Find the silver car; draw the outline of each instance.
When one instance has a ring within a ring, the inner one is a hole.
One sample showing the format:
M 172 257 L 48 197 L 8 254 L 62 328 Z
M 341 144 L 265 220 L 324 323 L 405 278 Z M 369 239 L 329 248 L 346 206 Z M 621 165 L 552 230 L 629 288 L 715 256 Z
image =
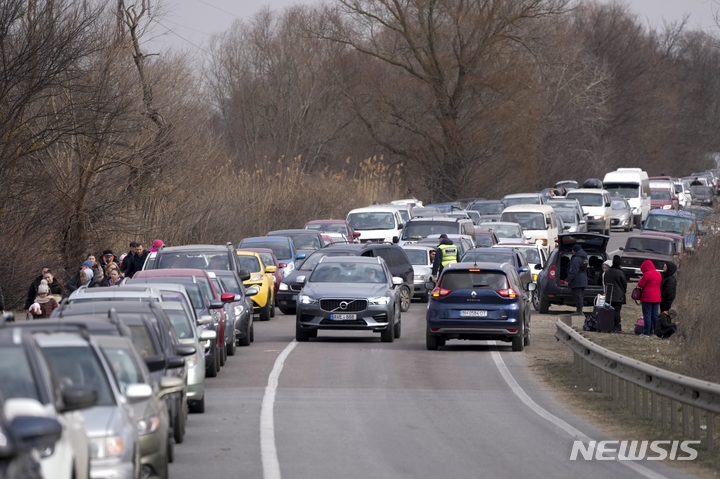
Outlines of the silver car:
M 129 384 L 124 397 L 113 377 L 112 368 L 105 359 L 94 340 L 77 333 L 57 333 L 55 334 L 36 334 L 35 338 L 55 376 L 61 384 L 82 386 L 94 388 L 98 395 L 97 403 L 93 407 L 82 410 L 85 421 L 86 432 L 90 445 L 90 478 L 95 479 L 133 479 L 139 477 L 141 460 L 137 426 L 132 407 L 133 403 L 148 400 L 152 394 L 152 389 L 146 384 Z
M 612 211 L 611 218 L 611 228 L 621 228 L 625 231 L 632 231 L 634 228 L 634 219 L 632 209 L 628 202 L 623 198 L 612 197 L 611 202 L 611 207 Z
M 363 330 L 381 333 L 381 341 L 392 342 L 401 335 L 401 316 L 400 291 L 397 287 L 403 284 L 402 278 L 392 276 L 384 260 L 378 257 L 360 257 L 326 256 L 321 258 L 309 277 L 299 276 L 295 281 L 304 285 L 298 296 L 296 308 L 296 341 L 306 341 L 311 337 L 316 337 L 318 330 Z
M 583 216 L 578 213 L 576 209 L 572 208 L 557 207 L 553 207 L 558 219 L 562 220 L 563 226 L 562 233 L 572 233 L 587 232 L 587 223 Z
M 414 272 L 414 297 L 419 297 L 423 302 L 427 302 L 429 293 L 425 286 L 432 273 L 433 262 L 430 257 L 430 253 L 436 249 L 432 246 L 413 244 L 411 245 L 405 245 L 402 247 L 411 262 Z

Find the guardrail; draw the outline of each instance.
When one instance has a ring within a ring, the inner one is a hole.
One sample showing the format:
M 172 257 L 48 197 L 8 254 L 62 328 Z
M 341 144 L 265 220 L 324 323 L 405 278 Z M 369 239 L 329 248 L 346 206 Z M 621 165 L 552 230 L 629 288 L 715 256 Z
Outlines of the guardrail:
M 569 347 L 573 352 L 575 365 L 580 368 L 592 381 L 595 389 L 611 396 L 613 400 L 626 403 L 628 409 L 640 416 L 658 422 L 663 427 L 700 441 L 703 447 L 710 451 L 715 451 L 715 432 L 716 420 L 720 412 L 720 385 L 667 371 L 627 357 L 603 348 L 583 337 L 565 322 L 568 318 L 556 320 L 557 331 L 555 337 Z

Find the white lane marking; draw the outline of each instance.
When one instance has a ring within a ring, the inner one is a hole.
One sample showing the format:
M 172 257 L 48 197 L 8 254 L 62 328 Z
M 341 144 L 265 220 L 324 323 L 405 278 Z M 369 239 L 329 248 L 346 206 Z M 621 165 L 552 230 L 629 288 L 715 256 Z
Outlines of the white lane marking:
M 533 401 L 517 382 L 507 367 L 498 350 L 492 350 L 491 353 L 496 366 L 504 380 L 519 399 L 534 412 L 566 432 L 571 436 L 577 439 L 587 441 L 592 439 L 565 421 L 552 414 Z M 634 462 L 630 461 L 620 461 L 616 461 L 641 475 L 649 479 L 667 479 L 666 477 Z M 489 341 L 489 344 L 496 345 L 496 341 Z
M 262 403 L 260 421 L 260 435 L 261 455 L 264 479 L 281 479 L 281 475 L 275 440 L 274 427 L 274 404 L 279 377 L 284 365 L 285 360 L 298 343 L 293 339 L 277 358 L 268 379 L 268 384 L 265 391 Z

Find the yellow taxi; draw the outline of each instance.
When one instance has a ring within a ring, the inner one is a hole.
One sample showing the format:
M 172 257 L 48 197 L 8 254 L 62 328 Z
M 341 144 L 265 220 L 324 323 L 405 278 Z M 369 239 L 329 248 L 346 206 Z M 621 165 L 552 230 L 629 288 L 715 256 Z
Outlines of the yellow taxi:
M 265 266 L 259 254 L 252 251 L 236 251 L 240 264 L 240 268 L 250 272 L 250 279 L 243 281 L 245 287 L 256 286 L 260 292 L 252 297 L 253 305 L 253 312 L 259 314 L 262 321 L 266 321 L 275 316 L 274 278 L 273 273 L 277 270 L 275 265 Z

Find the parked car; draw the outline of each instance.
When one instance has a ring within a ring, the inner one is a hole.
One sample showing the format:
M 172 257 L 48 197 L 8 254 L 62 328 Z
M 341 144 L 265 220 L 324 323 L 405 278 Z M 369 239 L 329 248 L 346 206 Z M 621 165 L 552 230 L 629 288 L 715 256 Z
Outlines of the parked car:
M 525 255 L 516 248 L 507 247 L 503 244 L 492 248 L 478 248 L 468 251 L 465 255 L 461 257 L 460 262 L 467 263 L 489 263 L 496 264 L 509 263 L 515 268 L 523 285 L 532 282 L 532 275 Z
M 57 421 L 61 429 L 56 439 L 37 452 L 43 452 L 48 448 L 52 448 L 53 454 L 42 454 L 39 459 L 40 468 L 44 477 L 67 479 L 89 478 L 89 444 L 85 431 L 85 423 L 83 415 L 80 410 L 93 407 L 97 401 L 97 395 L 94 390 L 81 385 L 67 384 L 62 389 L 54 386 L 60 383 L 44 361 L 42 353 L 30 332 L 17 333 L 12 313 L 7 313 L 0 318 L 0 401 L 5 401 L 8 405 L 19 399 L 36 401 L 36 410 L 26 411 L 26 414 L 39 415 Z M 7 440 L 12 438 L 8 436 L 2 436 Z M 23 428 L 22 437 L 27 432 Z M 4 446 L 0 443 L 0 453 Z M 14 322 L 8 323 L 8 318 Z
M 658 236 L 672 239 L 675 244 L 675 250 L 679 253 L 678 262 L 679 260 L 678 266 L 686 257 L 686 253 L 687 253 L 685 249 L 684 238 L 680 235 L 672 233 L 664 233 L 652 231 L 648 231 L 644 232 L 641 232 L 641 236 Z
M 297 254 L 295 248 L 291 239 L 283 236 L 265 236 L 263 237 L 255 237 L 245 238 L 240 241 L 238 245 L 238 250 L 245 250 L 243 249 L 254 250 L 257 248 L 264 248 L 271 249 L 279 262 L 278 266 L 283 268 L 283 276 L 287 276 L 295 269 L 297 261 L 301 261 L 306 257 L 305 253 Z
M 559 234 L 558 247 L 552 252 L 545 267 L 539 271 L 537 280 L 539 293 L 539 312 L 545 314 L 547 313 L 551 304 L 574 304 L 571 288 L 565 284 L 561 284 L 567 277 L 569 263 L 573 253 L 571 248 L 578 243 L 588 255 L 588 266 L 586 271 L 588 278 L 588 286 L 584 291 L 584 305 L 591 305 L 597 295 L 603 292 L 602 277 L 602 263 L 609 259 L 606 250 L 609 236 L 593 233 Z
M 689 252 L 693 252 L 697 251 L 698 241 L 698 230 L 696 221 L 694 215 L 683 211 L 665 210 L 653 210 L 649 215 L 643 227 L 642 231 L 652 231 L 664 233 L 673 233 L 678 234 L 684 237 L 685 245 L 685 249 Z
M 692 205 L 699 206 L 704 206 L 715 207 L 715 195 L 712 187 L 708 186 L 692 186 L 690 187 L 692 198 Z
M 523 285 L 514 267 L 508 263 L 455 263 L 445 268 L 431 294 L 426 313 L 426 349 L 435 350 L 440 346 L 445 346 L 447 341 L 452 339 L 473 340 L 497 340 L 511 342 L 513 351 L 522 351 L 530 342 L 530 293 L 536 288 L 534 283 Z
M 497 221 L 499 222 L 484 222 L 479 225 L 482 228 L 494 233 L 498 239 L 500 244 L 507 242 L 525 242 L 524 234 L 520 225 L 516 223 Z
M 651 210 L 659 209 L 670 210 L 679 210 L 679 205 L 678 198 L 669 191 L 665 189 L 658 189 L 650 188 L 651 206 Z
M 428 245 L 413 244 L 411 245 L 406 245 L 402 247 L 410 261 L 412 265 L 414 273 L 414 282 L 413 297 L 418 297 L 422 302 L 427 302 L 429 293 L 425 287 L 425 283 L 431 276 L 433 266 L 433 262 L 430 258 L 430 253 L 436 249 L 432 246 Z
M 324 233 L 341 233 L 350 241 L 357 241 L 360 236 L 359 232 L 355 232 L 349 222 L 345 220 L 338 220 L 331 219 L 327 220 L 314 220 L 307 222 L 304 226 L 305 229 L 317 231 Z
M 346 219 L 355 232 L 360 232 L 359 240 L 364 243 L 367 242 L 376 242 L 397 243 L 401 235 L 405 224 L 397 207 L 390 205 L 373 205 L 373 206 L 351 210 L 348 214 Z
M 540 205 L 544 204 L 544 199 L 542 193 L 518 193 L 516 194 L 510 194 L 503 197 L 501 201 L 508 207 L 512 206 L 521 205 Z
M 261 321 L 268 321 L 275 316 L 275 293 L 273 273 L 275 272 L 275 266 L 265 266 L 257 252 L 238 250 L 236 253 L 240 262 L 242 269 L 250 272 L 250 277 L 242 283 L 247 287 L 256 286 L 259 292 L 251 297 L 254 304 L 253 309 L 254 313 L 259 314 Z
M 611 198 L 611 227 L 616 228 L 621 228 L 625 231 L 633 231 L 635 224 L 635 216 L 632 208 L 626 199 L 617 197 Z
M 276 266 L 276 271 L 272 273 L 274 277 L 275 295 L 276 299 L 279 288 L 279 286 L 284 277 L 283 271 L 286 264 L 280 263 L 271 249 L 267 248 L 243 248 L 242 251 L 252 251 L 258 253 L 264 265 L 269 266 Z M 241 278 L 239 279 L 243 280 L 245 279 Z
M 234 311 L 235 322 L 234 327 L 238 346 L 249 346 L 254 340 L 254 331 L 253 312 L 254 304 L 251 298 L 259 292 L 259 288 L 255 288 L 251 287 L 246 290 L 243 284 L 243 278 L 248 280 L 249 274 L 239 278 L 234 272 L 228 271 L 213 271 L 221 282 L 225 291 L 235 296 L 231 302 L 227 296 L 221 297 L 226 307 L 231 307 Z
M 308 277 L 299 276 L 296 280 L 304 285 L 298 297 L 296 309 L 296 341 L 304 341 L 317 336 L 318 330 L 328 329 L 337 330 L 359 330 L 380 332 L 382 342 L 391 342 L 401 337 L 401 309 L 399 292 L 404 283 L 403 278 L 393 276 L 382 258 L 352 257 L 338 257 L 324 256 Z
M 689 206 L 682 211 L 691 214 L 695 216 L 699 232 L 701 234 L 715 233 L 720 231 L 720 216 L 713 208 L 704 206 Z
M 650 260 L 658 271 L 662 272 L 664 264 L 668 262 L 679 263 L 680 252 L 676 248 L 676 242 L 671 238 L 653 235 L 642 234 L 637 236 L 633 236 L 627 239 L 625 246 L 620 248 L 622 252 L 621 257 L 621 268 L 629 280 L 643 276 L 640 267 L 644 261 Z

